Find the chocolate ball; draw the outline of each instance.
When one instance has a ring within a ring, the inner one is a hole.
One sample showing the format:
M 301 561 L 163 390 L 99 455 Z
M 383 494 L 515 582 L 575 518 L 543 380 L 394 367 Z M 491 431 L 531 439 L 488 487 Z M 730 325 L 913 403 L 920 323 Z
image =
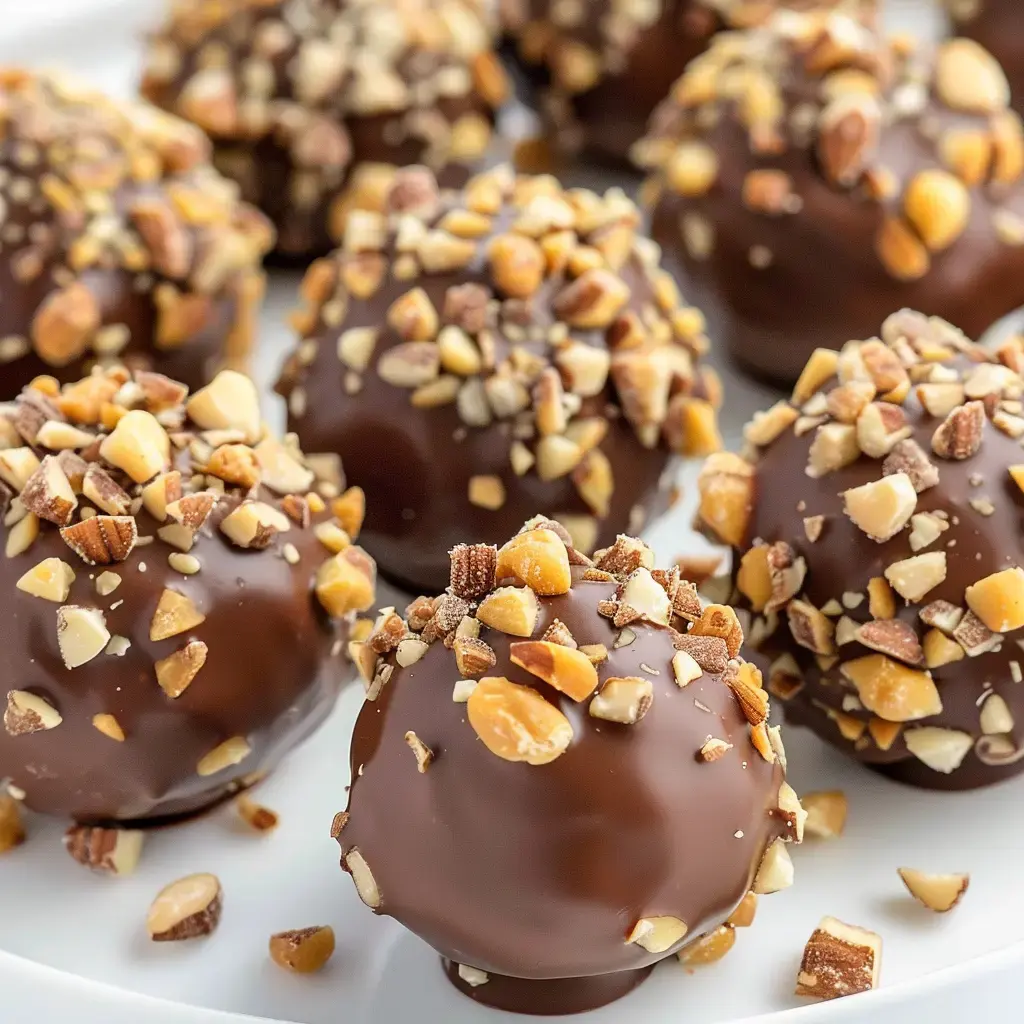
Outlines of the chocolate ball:
M 540 105 L 550 134 L 559 149 L 616 165 L 629 165 L 632 147 L 643 137 L 650 116 L 691 60 L 703 52 L 715 32 L 761 23 L 780 8 L 845 9 L 859 12 L 868 5 L 859 0 L 657 0 L 600 0 L 594 3 L 566 3 L 561 0 L 506 0 L 502 5 L 506 31 L 513 41 L 516 54 L 540 90 Z
M 363 540 L 385 575 L 415 591 L 438 592 L 448 583 L 449 550 L 468 534 L 497 543 L 538 510 L 564 523 L 584 552 L 611 544 L 620 531 L 636 531 L 669 503 L 664 481 L 673 451 L 699 455 L 719 446 L 714 407 L 719 397 L 718 381 L 696 363 L 707 347 L 701 313 L 683 303 L 673 279 L 658 267 L 656 247 L 638 233 L 639 212 L 622 192 L 564 191 L 553 177 L 515 177 L 504 167 L 476 176 L 461 193 L 441 193 L 427 170 L 402 171 L 387 198 L 386 214 L 364 213 L 351 219 L 342 249 L 312 266 L 302 289 L 308 307 L 295 321 L 303 337 L 287 363 L 279 388 L 289 398 L 289 425 L 309 452 L 344 452 L 349 481 L 364 488 L 370 503 Z
M 723 36 L 690 66 L 652 120 L 651 134 L 638 148 L 643 162 L 656 170 L 647 192 L 654 205 L 652 234 L 685 269 L 735 361 L 759 375 L 791 384 L 814 349 L 869 336 L 892 310 L 911 306 L 945 317 L 975 337 L 1024 301 L 1024 141 L 1019 117 L 1009 109 L 1006 77 L 989 53 L 967 40 L 946 41 L 931 60 L 905 40 L 889 44 L 842 14 L 823 19 L 791 13 L 752 31 Z
M 354 208 L 378 208 L 397 166 L 429 164 L 449 186 L 461 185 L 490 142 L 494 112 L 509 92 L 505 73 L 492 50 L 493 28 L 480 0 L 246 0 L 233 4 L 176 3 L 168 22 L 152 39 L 141 92 L 155 103 L 198 125 L 213 139 L 216 164 L 277 226 L 279 255 L 303 258 L 327 252 L 341 240 L 348 211 Z
M 975 40 L 993 54 L 1003 67 L 1010 83 L 1014 106 L 1019 109 L 1024 101 L 1024 24 L 1020 17 L 1020 6 L 1013 0 L 945 0 L 957 32 L 961 35 Z
M 771 663 L 769 690 L 784 700 L 787 714 L 862 762 L 904 782 L 935 789 L 968 789 L 1003 780 L 1024 767 L 1024 706 L 1019 631 L 1024 624 L 1021 524 L 1024 506 L 1021 440 L 1024 435 L 1024 348 L 1019 338 L 990 355 L 944 321 L 903 310 L 886 320 L 880 338 L 814 354 L 789 401 L 782 401 L 750 422 L 745 435 L 757 454 L 750 462 L 732 454 L 712 456 L 701 476 L 701 515 L 719 538 L 736 547 L 736 586 L 756 618 L 750 633 Z
M 446 957 L 450 977 L 473 999 L 523 1013 L 579 1012 L 617 998 L 642 980 L 653 963 L 750 919 L 749 912 L 731 916 L 747 893 L 772 893 L 793 881 L 786 843 L 801 836 L 804 813 L 785 776 L 785 758 L 778 731 L 767 727 L 768 702 L 758 670 L 738 658 L 743 632 L 731 607 L 711 606 L 703 613 L 695 588 L 675 571 L 652 571 L 653 553 L 640 541 L 622 536 L 592 562 L 575 550 L 557 524 L 537 517 L 502 548 L 463 544 L 452 550 L 450 587 L 438 599 L 419 598 L 402 617 L 384 609 L 367 641 L 352 646 L 369 691 L 352 740 L 350 801 L 332 827 L 360 898 L 377 913 L 394 917 Z
M 261 777 L 321 723 L 331 710 L 345 673 L 339 655 L 356 612 L 371 606 L 374 596 L 374 565 L 330 513 L 339 511 L 354 533 L 358 526 L 358 493 L 341 494 L 330 510 L 320 494 L 338 495 L 334 480 L 320 480 L 298 451 L 263 433 L 254 385 L 242 375 L 226 370 L 196 394 L 158 374 L 118 370 L 94 375 L 60 393 L 27 388 L 0 420 L 0 472 L 6 556 L 0 563 L 0 594 L 6 594 L 4 727 L 0 732 L 0 775 L 32 809 L 86 823 L 149 823 L 202 811 Z
M 38 375 L 50 375 L 65 383 L 78 380 L 94 365 L 116 361 L 165 373 L 199 388 L 223 365 L 241 365 L 250 350 L 254 318 L 265 285 L 259 261 L 271 243 L 271 229 L 261 215 L 238 201 L 236 189 L 209 166 L 209 145 L 196 129 L 145 105 L 124 103 L 54 75 L 6 70 L 0 80 L 0 400 L 12 399 Z

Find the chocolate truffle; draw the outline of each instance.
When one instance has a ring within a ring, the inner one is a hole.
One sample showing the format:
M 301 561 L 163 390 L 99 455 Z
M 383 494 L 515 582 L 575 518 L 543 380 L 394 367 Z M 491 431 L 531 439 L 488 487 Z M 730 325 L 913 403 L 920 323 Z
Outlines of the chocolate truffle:
M 785 777 L 785 756 L 778 729 L 767 728 L 768 698 L 756 668 L 738 657 L 744 635 L 733 609 L 717 604 L 702 611 L 695 587 L 674 570 L 655 570 L 653 554 L 642 542 L 622 535 L 592 561 L 575 550 L 559 524 L 536 517 L 503 547 L 459 544 L 451 553 L 451 584 L 442 596 L 415 600 L 404 617 L 384 608 L 366 642 L 350 645 L 369 689 L 352 741 L 350 801 L 332 827 L 360 898 L 376 912 L 394 917 L 442 953 L 452 980 L 473 999 L 506 1009 L 534 1013 L 577 1012 L 611 1001 L 637 985 L 655 962 L 750 918 L 750 905 L 732 916 L 748 893 L 771 893 L 792 883 L 787 841 L 801 838 L 804 813 Z
M 994 59 L 972 41 L 943 42 L 933 60 L 917 53 L 912 42 L 888 43 L 842 14 L 823 19 L 790 13 L 749 32 L 723 35 L 686 70 L 652 120 L 651 134 L 637 147 L 638 159 L 658 170 L 649 184 L 654 236 L 684 267 L 733 357 L 743 366 L 772 379 L 793 383 L 813 349 L 869 336 L 893 310 L 908 306 L 946 317 L 975 337 L 1024 301 L 1024 148 L 1020 118 L 1009 109 L 1006 78 Z
M 789 401 L 781 401 L 748 424 L 745 436 L 757 456 L 715 455 L 701 473 L 701 516 L 720 539 L 736 548 L 736 586 L 752 613 L 751 640 L 772 663 L 768 690 L 785 701 L 787 714 L 868 765 L 902 781 L 929 788 L 968 789 L 1004 779 L 1024 768 L 1024 698 L 1020 631 L 1024 623 L 1024 577 L 1022 553 L 1024 399 L 1024 348 L 1018 338 L 991 356 L 945 322 L 905 310 L 887 319 L 878 338 L 814 353 Z
M 343 676 L 342 649 L 355 614 L 374 602 L 374 563 L 349 537 L 358 530 L 359 493 L 340 493 L 330 465 L 322 480 L 296 449 L 263 432 L 254 384 L 241 374 L 226 370 L 196 394 L 162 375 L 118 369 L 93 375 L 61 391 L 42 385 L 25 390 L 0 418 L 0 470 L 5 556 L 0 562 L 0 601 L 5 619 L 0 776 L 32 809 L 89 824 L 154 822 L 201 811 L 262 776 L 322 722 L 332 708 Z
M 223 365 L 243 365 L 252 341 L 254 319 L 265 285 L 259 262 L 272 241 L 272 231 L 260 213 L 238 201 L 237 189 L 209 166 L 209 144 L 195 128 L 146 105 L 119 102 L 58 76 L 10 70 L 0 72 L 0 400 L 11 400 L 37 375 L 48 374 L 70 383 L 87 374 L 92 365 L 122 361 L 134 367 L 157 370 L 199 388 Z
M 592 3 L 569 0 L 503 0 L 504 28 L 514 43 L 516 54 L 540 89 L 542 115 L 558 149 L 618 165 L 629 164 L 631 147 L 643 136 L 650 115 L 692 59 L 704 51 L 714 32 L 761 23 L 779 8 L 842 9 L 865 14 L 875 6 L 873 0 L 657 0 L 600 0 Z
M 700 455 L 720 446 L 714 412 L 719 396 L 718 380 L 696 363 L 707 347 L 700 311 L 685 305 L 671 276 L 658 267 L 656 247 L 636 232 L 640 213 L 619 189 L 601 196 L 584 190 L 564 191 L 552 177 L 516 177 L 504 166 L 475 177 L 460 194 L 441 193 L 423 168 L 402 171 L 388 197 L 386 214 L 362 213 L 351 218 L 342 250 L 313 265 L 302 288 L 309 308 L 295 321 L 303 337 L 287 363 L 279 388 L 289 397 L 289 423 L 308 452 L 344 452 L 350 481 L 364 488 L 370 503 L 363 540 L 384 574 L 415 591 L 441 591 L 448 581 L 450 549 L 466 535 L 497 543 L 538 510 L 566 524 L 581 551 L 609 545 L 621 530 L 637 531 L 670 501 L 666 481 L 673 451 Z
M 480 0 L 231 0 L 225 3 L 188 0 L 174 4 L 168 23 L 152 39 L 141 91 L 153 102 L 199 125 L 213 138 L 216 166 L 241 185 L 243 196 L 268 214 L 278 229 L 278 253 L 291 258 L 325 253 L 340 241 L 349 209 L 378 207 L 397 166 L 429 164 L 449 186 L 461 185 L 490 142 L 494 112 L 509 92 L 506 76 L 491 47 L 493 30 Z
M 1014 105 L 1018 110 L 1024 102 L 1024 21 L 1018 0 L 945 0 L 957 32 L 961 35 L 975 40 L 991 52 L 1005 69 L 1011 88 Z

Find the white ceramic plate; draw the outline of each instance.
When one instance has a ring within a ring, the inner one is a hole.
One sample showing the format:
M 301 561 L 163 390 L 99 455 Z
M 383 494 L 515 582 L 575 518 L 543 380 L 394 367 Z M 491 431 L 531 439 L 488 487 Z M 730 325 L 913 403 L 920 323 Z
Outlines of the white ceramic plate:
M 337 847 L 327 834 L 332 815 L 345 804 L 348 735 L 362 697 L 354 686 L 321 732 L 258 791 L 258 799 L 280 812 L 283 825 L 269 838 L 251 835 L 228 807 L 197 823 L 151 835 L 138 874 L 119 881 L 88 875 L 60 847 L 61 823 L 32 819 L 30 841 L 0 862 L 0 1022 L 54 1021 L 73 1014 L 77 1024 L 225 1024 L 247 1015 L 302 1024 L 395 1024 L 402 1021 L 484 1024 L 516 1019 L 484 1010 L 449 989 L 433 952 L 391 920 L 370 916 L 337 866 Z M 703 1024 L 753 1024 L 933 1021 L 987 1020 L 1020 992 L 1016 974 L 1024 963 L 1024 888 L 1020 884 L 1019 856 L 1024 846 L 1024 818 L 1017 811 L 1024 779 L 977 794 L 928 794 L 901 788 L 833 758 L 814 738 L 790 729 L 786 737 L 796 789 L 845 788 L 850 800 L 850 822 L 843 840 L 796 850 L 797 886 L 762 901 L 755 927 L 741 933 L 735 950 L 719 964 L 689 974 L 673 960 L 624 1001 L 579 1019 L 584 1024 L 632 1020 L 666 1024 L 685 1019 Z M 163 0 L 44 0 L 34 5 L 0 0 L 0 60 L 69 68 L 116 92 L 128 94 L 136 77 L 141 33 L 163 6 Z M 798 1009 L 792 991 L 802 946 L 824 913 L 876 930 L 884 936 L 883 989 L 866 997 Z M 211 939 L 177 945 L 153 945 L 142 927 L 150 898 L 168 881 L 194 871 L 215 871 L 226 889 L 222 926 Z M 274 931 L 330 923 L 338 935 L 338 951 L 326 970 L 313 978 L 288 977 L 268 960 L 267 940 Z M 894 871 L 898 865 L 972 873 L 971 888 L 962 905 L 948 917 L 933 916 L 907 897 Z M 272 380 L 289 338 L 281 324 L 297 287 L 297 275 L 275 275 L 265 316 L 258 374 L 265 388 Z M 686 506 L 657 527 L 650 539 L 664 560 L 695 547 Z M 734 439 L 749 413 L 772 396 L 749 382 L 731 379 L 725 431 Z M 895 11 L 920 23 L 921 10 L 909 1 Z

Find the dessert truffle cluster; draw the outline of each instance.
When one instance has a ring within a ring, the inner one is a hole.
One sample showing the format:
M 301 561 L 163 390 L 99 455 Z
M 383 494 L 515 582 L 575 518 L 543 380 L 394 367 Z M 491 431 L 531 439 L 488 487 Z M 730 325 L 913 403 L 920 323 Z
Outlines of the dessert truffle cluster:
M 336 472 L 317 472 L 294 446 L 277 441 L 262 427 L 255 388 L 248 378 L 228 370 L 190 397 L 187 388 L 157 373 L 111 369 L 60 389 L 52 379 L 40 379 L 0 416 L 0 488 L 5 556 L 0 562 L 0 592 L 5 610 L 3 727 L 0 731 L 0 774 L 32 809 L 91 823 L 145 823 L 199 811 L 254 781 L 327 717 L 342 681 L 340 652 L 355 612 L 373 604 L 375 572 L 372 560 L 349 540 L 358 530 L 359 492 L 341 492 Z
M 152 38 L 142 91 L 151 101 L 195 123 L 213 138 L 216 166 L 240 184 L 244 196 L 266 212 L 278 228 L 278 251 L 296 257 L 323 253 L 341 240 L 348 210 L 379 204 L 396 167 L 420 162 L 436 170 L 447 185 L 461 185 L 490 142 L 494 111 L 509 91 L 504 70 L 491 49 L 493 29 L 479 0 L 229 0 L 225 3 L 185 0 L 176 4 L 167 25 Z
M 237 190 L 210 167 L 208 142 L 195 128 L 144 105 L 115 101 L 60 76 L 0 70 L 0 399 L 11 399 L 38 374 L 51 374 L 68 383 L 81 377 L 93 364 L 117 361 L 163 372 L 198 388 L 223 364 L 240 364 L 249 352 L 256 310 L 264 291 L 260 260 L 272 241 L 272 231 L 262 215 L 237 201 Z
M 730 922 L 749 923 L 752 908 L 747 893 L 771 893 L 790 884 L 793 870 L 785 844 L 801 837 L 804 813 L 785 776 L 785 756 L 778 730 L 767 726 L 768 698 L 757 669 L 739 657 L 744 631 L 728 606 L 701 607 L 695 588 L 675 570 L 654 570 L 653 553 L 642 542 L 622 535 L 592 560 L 581 554 L 557 523 L 537 517 L 502 547 L 461 544 L 451 552 L 451 586 L 437 598 L 418 597 L 402 615 L 384 608 L 368 640 L 350 645 L 369 690 L 353 736 L 351 800 L 332 828 L 360 897 L 375 912 L 394 916 L 449 959 L 451 979 L 476 1000 L 523 1012 L 574 1012 L 612 1000 L 641 981 L 650 965 Z
M 656 171 L 649 185 L 654 238 L 687 269 L 713 324 L 737 361 L 757 373 L 792 383 L 812 351 L 843 339 L 867 337 L 894 310 L 911 306 L 945 317 L 975 337 L 1024 301 L 1024 147 L 1020 118 L 1010 108 L 1007 78 L 991 55 L 971 40 L 953 39 L 941 44 L 932 60 L 905 39 L 886 44 L 876 33 L 840 13 L 818 18 L 791 12 L 749 32 L 720 35 L 705 54 L 693 61 L 653 117 L 649 136 L 636 148 L 637 160 Z
M 307 451 L 344 452 L 349 479 L 365 489 L 370 505 L 363 541 L 386 575 L 416 590 L 441 590 L 448 579 L 448 550 L 469 536 L 498 542 L 537 512 L 559 519 L 584 553 L 610 545 L 620 530 L 637 531 L 669 502 L 663 479 L 673 452 L 704 454 L 719 447 L 715 410 L 720 396 L 717 378 L 698 363 L 708 346 L 701 312 L 684 303 L 674 279 L 658 265 L 658 249 L 638 232 L 639 211 L 617 188 L 602 196 L 582 189 L 565 190 L 551 177 L 518 177 L 503 166 L 474 177 L 460 193 L 444 193 L 424 167 L 402 170 L 386 198 L 384 211 L 352 214 L 341 250 L 311 266 L 301 291 L 308 307 L 295 318 L 302 338 L 289 360 L 278 388 L 289 398 L 289 423 Z
M 751 461 L 724 453 L 711 457 L 700 478 L 702 520 L 736 551 L 735 586 L 756 617 L 750 633 L 772 661 L 768 690 L 785 702 L 786 712 L 860 760 L 900 780 L 931 788 L 971 788 L 1002 780 L 1024 767 L 1021 629 L 1024 625 L 1021 519 L 1024 504 L 1021 441 L 1024 436 L 1024 350 L 1018 338 L 992 356 L 944 321 L 903 310 L 886 320 L 879 339 L 847 343 L 839 353 L 819 349 L 807 364 L 789 401 L 782 401 L 750 422 L 745 435 L 755 454 Z
M 1015 0 L 944 0 L 958 33 L 975 40 L 991 52 L 999 61 L 1005 70 L 1009 80 L 1015 106 L 1019 109 L 1024 98 L 1024 22 L 1021 18 L 1021 9 Z

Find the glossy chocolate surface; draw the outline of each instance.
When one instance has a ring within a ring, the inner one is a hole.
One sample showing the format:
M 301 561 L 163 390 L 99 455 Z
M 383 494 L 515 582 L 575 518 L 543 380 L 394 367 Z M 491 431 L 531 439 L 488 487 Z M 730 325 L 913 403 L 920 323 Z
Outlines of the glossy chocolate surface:
M 570 719 L 575 736 L 567 752 L 543 767 L 507 762 L 487 750 L 467 720 L 466 704 L 452 702 L 452 688 L 459 675 L 452 653 L 436 642 L 414 666 L 396 670 L 376 701 L 365 703 L 354 733 L 349 817 L 339 836 L 344 854 L 358 846 L 380 890 L 382 913 L 395 917 L 451 960 L 516 979 L 580 978 L 645 968 L 683 944 L 655 955 L 626 940 L 638 918 L 665 915 L 686 921 L 690 938 L 724 921 L 748 889 L 764 849 L 787 829 L 776 810 L 782 768 L 766 762 L 750 744 L 749 726 L 729 688 L 711 673 L 680 689 L 672 675 L 672 632 L 646 623 L 634 623 L 635 642 L 613 649 L 618 630 L 596 612 L 597 601 L 615 596 L 616 584 L 579 581 L 567 595 L 542 599 L 535 637 L 558 617 L 580 644 L 604 643 L 610 651 L 599 677 L 639 675 L 654 682 L 654 704 L 637 725 L 623 725 L 589 717 L 586 702 L 574 703 L 510 662 L 508 637 L 488 629 L 481 637 L 494 646 L 498 663 L 485 673 L 536 687 Z M 422 775 L 404 736 L 411 729 L 436 755 Z M 711 734 L 735 745 L 719 761 L 704 764 L 698 752 Z M 566 997 L 598 1005 L 612 996 L 570 989 Z M 610 983 L 620 994 L 639 979 L 629 978 Z M 473 991 L 473 998 L 489 1002 L 487 984 Z M 510 1007 L 504 982 L 494 997 Z

